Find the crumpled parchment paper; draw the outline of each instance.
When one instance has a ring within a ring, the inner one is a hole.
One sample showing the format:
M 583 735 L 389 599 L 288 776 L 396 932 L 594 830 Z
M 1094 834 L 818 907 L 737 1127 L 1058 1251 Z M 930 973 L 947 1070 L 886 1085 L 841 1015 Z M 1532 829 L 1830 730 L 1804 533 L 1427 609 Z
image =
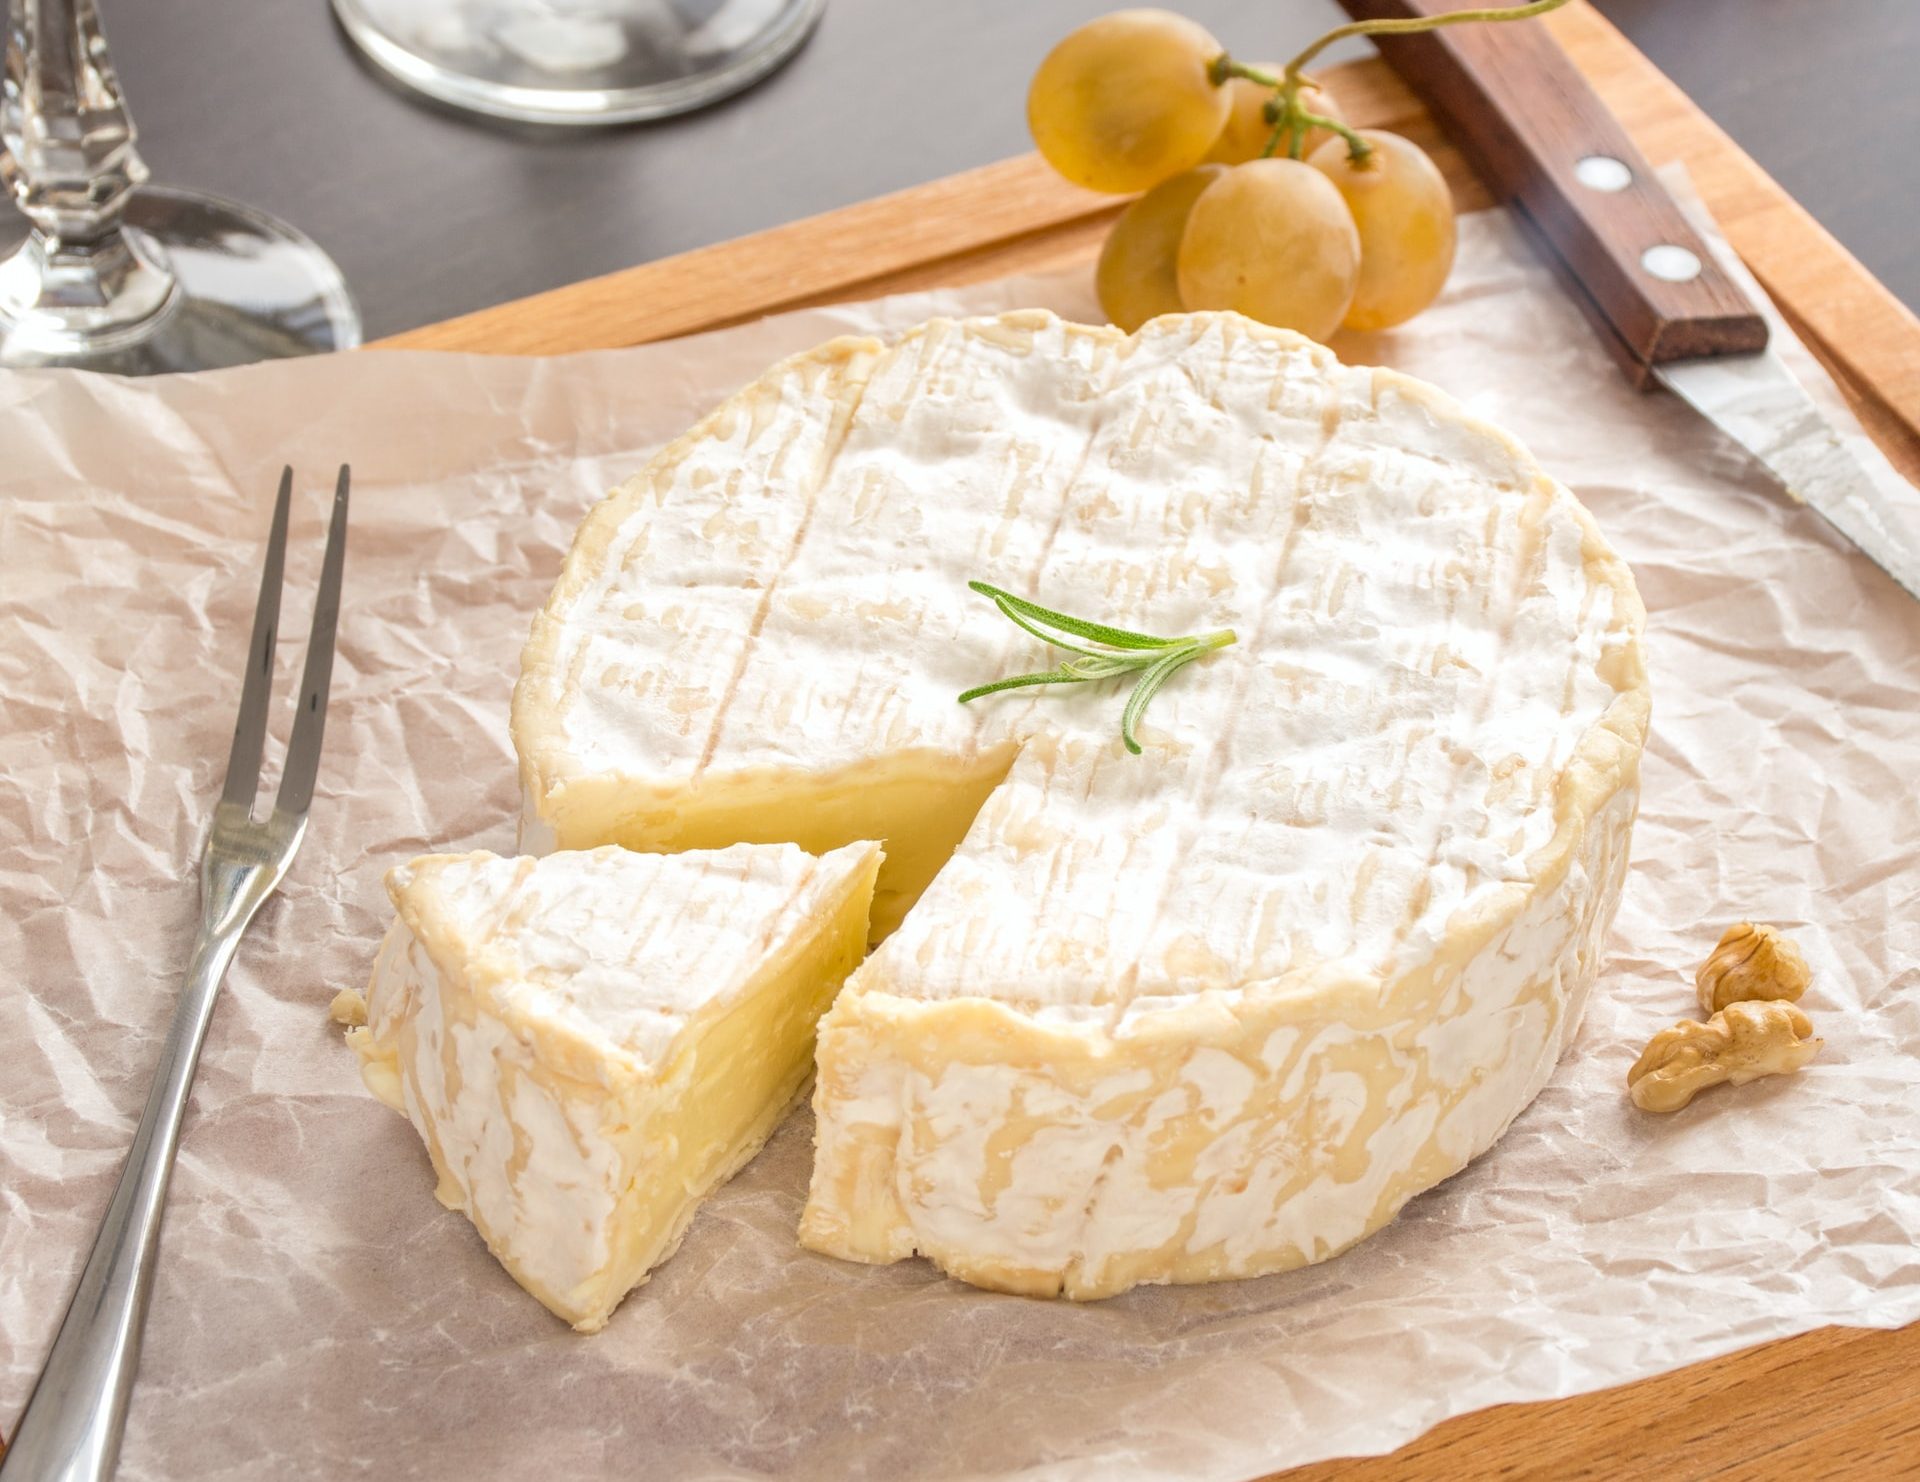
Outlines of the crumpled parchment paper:
M 804 1113 L 698 1217 L 683 1248 L 596 1338 L 576 1337 L 510 1281 L 463 1219 L 440 1208 L 416 1133 L 367 1094 L 325 1010 L 336 988 L 362 985 L 388 913 L 380 873 L 425 848 L 513 848 L 516 791 L 505 718 L 520 645 L 583 510 L 701 412 L 769 362 L 834 334 L 1038 303 L 1090 317 L 1088 272 L 806 312 L 651 348 L 542 361 L 371 353 L 135 383 L 34 372 L 0 379 L 0 1362 L 0 1417 L 24 1403 L 128 1144 L 196 920 L 193 861 L 223 769 L 272 491 L 283 461 L 300 474 L 280 685 L 292 691 L 334 465 L 354 464 L 353 534 L 321 791 L 293 874 L 241 949 L 214 1022 L 184 1134 L 122 1477 L 1242 1478 L 1328 1455 L 1385 1451 L 1463 1410 L 1598 1388 L 1825 1323 L 1899 1325 L 1920 1315 L 1920 609 L 1677 400 L 1634 394 L 1503 216 L 1469 218 L 1448 297 L 1408 328 L 1342 348 L 1429 377 L 1518 434 L 1587 501 L 1637 573 L 1650 613 L 1656 711 L 1633 869 L 1586 1027 L 1549 1087 L 1495 1150 L 1350 1254 L 1292 1275 L 1073 1306 L 996 1296 L 943 1280 L 922 1263 L 866 1268 L 799 1251 L 793 1238 L 811 1151 Z M 1650 1033 L 1694 1009 L 1689 975 L 1726 924 L 1745 916 L 1779 922 L 1804 945 L 1817 977 L 1805 1001 L 1827 1048 L 1802 1076 L 1711 1092 L 1671 1119 L 1634 1112 L 1622 1076 Z

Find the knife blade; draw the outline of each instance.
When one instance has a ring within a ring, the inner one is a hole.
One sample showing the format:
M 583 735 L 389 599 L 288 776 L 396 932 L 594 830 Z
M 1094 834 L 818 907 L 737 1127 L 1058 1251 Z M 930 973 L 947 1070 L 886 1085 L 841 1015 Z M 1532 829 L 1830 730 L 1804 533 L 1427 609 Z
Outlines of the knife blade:
M 1920 544 L 1880 493 L 1870 472 L 1854 457 L 1789 368 L 1770 349 L 1755 355 L 1698 358 L 1653 366 L 1657 381 L 1699 411 L 1768 468 L 1790 497 L 1808 505 L 1885 571 L 1907 593 L 1920 601 Z
M 1374 38 L 1384 58 L 1414 90 L 1538 244 L 1636 387 L 1665 386 L 1753 455 L 1793 498 L 1807 504 L 1920 602 L 1920 543 L 1785 363 L 1768 346 L 1767 322 L 1732 274 L 1717 260 L 1636 147 L 1541 20 L 1461 25 L 1408 36 Z M 1340 0 L 1356 20 L 1432 16 L 1467 7 L 1462 0 Z

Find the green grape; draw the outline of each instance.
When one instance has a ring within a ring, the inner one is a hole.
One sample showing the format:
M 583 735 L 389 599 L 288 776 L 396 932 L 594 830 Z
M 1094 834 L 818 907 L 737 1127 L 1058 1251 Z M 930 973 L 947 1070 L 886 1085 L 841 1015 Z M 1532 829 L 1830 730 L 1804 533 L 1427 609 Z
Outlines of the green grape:
M 1203 191 L 1192 207 L 1176 259 L 1179 298 L 1188 310 L 1229 309 L 1324 341 L 1339 326 L 1351 302 L 1360 270 L 1360 242 L 1353 218 L 1327 177 L 1300 161 L 1261 158 L 1230 168 Z
M 1453 203 L 1446 181 L 1430 157 L 1413 142 L 1390 132 L 1367 130 L 1360 134 L 1373 148 L 1362 165 L 1350 160 L 1347 142 L 1337 138 L 1317 148 L 1308 163 L 1330 180 L 1348 205 L 1361 241 L 1361 269 L 1355 294 L 1343 324 L 1355 330 L 1380 330 L 1402 323 L 1429 305 L 1443 289 L 1455 255 L 1456 233 Z
M 1235 77 L 1225 84 L 1229 99 L 1229 118 L 1205 159 L 1209 162 L 1236 164 L 1261 157 L 1275 126 L 1265 118 L 1264 110 L 1268 102 L 1277 96 L 1273 89 L 1245 78 Z M 1345 116 L 1327 88 L 1303 86 L 1298 99 L 1307 111 L 1344 122 Z M 1308 132 L 1302 147 L 1302 156 L 1311 152 L 1327 139 L 1338 137 L 1328 130 L 1316 127 Z M 1256 69 L 1278 77 L 1283 69 L 1273 64 L 1254 64 Z M 1287 154 L 1287 141 L 1282 140 L 1276 153 Z
M 1096 287 L 1102 308 L 1113 323 L 1130 333 L 1153 317 L 1183 309 L 1176 282 L 1176 258 L 1190 210 L 1200 193 L 1227 171 L 1225 165 L 1200 165 L 1160 184 L 1131 204 L 1116 222 L 1105 243 L 1096 270 Z
M 1041 61 L 1028 94 L 1028 124 L 1039 151 L 1060 174 L 1077 184 L 1108 193 L 1128 193 L 1146 189 L 1200 162 L 1223 128 L 1228 110 L 1227 92 L 1210 81 L 1209 66 L 1223 48 L 1198 24 L 1164 10 L 1140 9 L 1114 12 L 1072 31 Z

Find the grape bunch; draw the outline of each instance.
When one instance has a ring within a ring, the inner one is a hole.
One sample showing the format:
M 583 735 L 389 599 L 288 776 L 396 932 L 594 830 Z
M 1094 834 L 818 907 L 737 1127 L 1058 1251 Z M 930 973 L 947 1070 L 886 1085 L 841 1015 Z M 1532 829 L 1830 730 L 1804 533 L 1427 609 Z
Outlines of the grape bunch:
M 1225 308 L 1323 341 L 1338 329 L 1377 330 L 1403 323 L 1438 297 L 1453 263 L 1456 235 L 1451 194 L 1436 164 L 1418 145 L 1395 133 L 1350 128 L 1330 94 L 1300 69 L 1328 43 L 1341 36 L 1428 28 L 1458 20 L 1514 20 L 1555 8 L 1565 0 L 1535 0 L 1507 10 L 1460 12 L 1422 20 L 1353 23 L 1322 37 L 1284 67 L 1239 63 L 1197 22 L 1161 9 L 1132 9 L 1110 13 L 1071 32 L 1044 58 L 1029 87 L 1029 129 L 1043 157 L 1066 179 L 1096 191 L 1141 195 L 1119 217 L 1100 255 L 1095 281 L 1103 310 L 1129 333 L 1157 314 Z

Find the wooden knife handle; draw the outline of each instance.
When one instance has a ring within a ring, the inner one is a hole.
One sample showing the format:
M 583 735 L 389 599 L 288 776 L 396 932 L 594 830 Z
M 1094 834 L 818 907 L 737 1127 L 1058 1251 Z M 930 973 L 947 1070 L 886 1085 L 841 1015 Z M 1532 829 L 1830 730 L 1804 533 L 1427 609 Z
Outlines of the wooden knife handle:
M 1540 20 L 1454 25 L 1415 35 L 1371 37 L 1389 63 L 1423 100 L 1499 197 L 1514 205 L 1582 295 L 1589 314 L 1610 334 L 1613 348 L 1637 383 L 1646 384 L 1648 366 L 1695 357 L 1756 352 L 1766 345 L 1767 326 L 1738 286 L 1722 270 L 1624 131 Z M 1355 19 L 1410 18 L 1468 8 L 1467 0 L 1340 0 Z

